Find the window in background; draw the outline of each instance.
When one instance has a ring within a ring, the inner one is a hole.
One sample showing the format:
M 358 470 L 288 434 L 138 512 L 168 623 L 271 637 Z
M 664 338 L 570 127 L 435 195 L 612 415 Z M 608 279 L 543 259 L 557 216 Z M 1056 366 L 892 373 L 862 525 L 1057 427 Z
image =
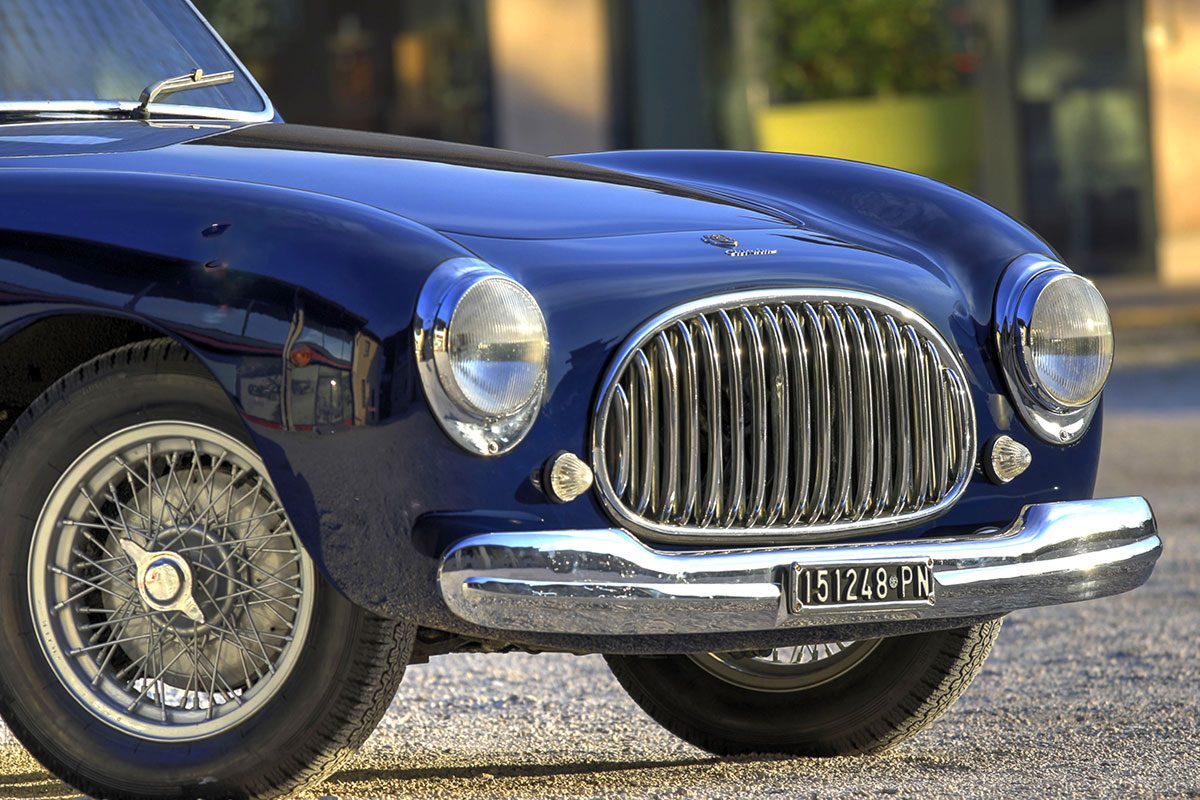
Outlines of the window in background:
M 254 72 L 282 115 L 290 122 L 380 131 L 488 145 L 493 139 L 491 117 L 491 82 L 485 2 L 478 0 L 199 0 L 196 4 Z
M 1146 272 L 1154 270 L 1152 185 L 1148 135 L 1147 89 L 1141 3 L 1130 0 L 1018 0 L 1016 35 L 1017 80 L 1026 218 L 1074 266 L 1087 273 Z

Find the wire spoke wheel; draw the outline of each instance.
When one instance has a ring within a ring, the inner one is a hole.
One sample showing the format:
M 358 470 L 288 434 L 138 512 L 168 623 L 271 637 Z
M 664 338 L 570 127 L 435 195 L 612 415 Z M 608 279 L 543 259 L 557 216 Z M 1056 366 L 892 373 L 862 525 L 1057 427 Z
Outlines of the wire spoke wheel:
M 808 689 L 842 676 L 859 664 L 875 650 L 880 640 L 870 640 L 798 645 L 776 648 L 764 654 L 703 653 L 688 656 L 698 665 L 711 674 L 733 685 L 753 690 L 782 692 Z
M 313 617 L 315 569 L 292 527 L 258 456 L 240 441 L 213 428 L 186 422 L 155 422 L 123 429 L 92 446 L 65 471 L 47 500 L 35 527 L 29 565 L 30 603 L 42 649 L 61 682 L 82 705 L 106 724 L 143 739 L 174 741 L 197 739 L 225 732 L 265 706 L 293 670 Z

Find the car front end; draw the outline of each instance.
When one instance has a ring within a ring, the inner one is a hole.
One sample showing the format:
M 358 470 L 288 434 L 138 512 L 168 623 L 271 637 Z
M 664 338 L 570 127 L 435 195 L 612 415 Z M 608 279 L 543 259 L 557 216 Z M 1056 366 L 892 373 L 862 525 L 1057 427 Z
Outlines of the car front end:
M 463 241 L 530 276 L 529 302 L 538 319 L 526 324 L 468 314 L 459 334 L 446 303 L 445 272 L 457 272 L 466 283 L 521 280 L 476 260 L 473 274 L 461 261 L 435 270 L 418 305 L 443 305 L 436 325 L 419 311 L 413 346 L 430 406 L 448 437 L 503 479 L 470 479 L 466 485 L 512 484 L 514 471 L 544 509 L 524 521 L 498 510 L 489 529 L 486 499 L 473 502 L 471 523 L 452 511 L 432 511 L 417 523 L 437 541 L 439 590 L 448 609 L 474 631 L 536 644 L 576 640 L 605 651 L 744 649 L 950 627 L 1024 608 L 1090 599 L 1129 590 L 1146 581 L 1162 549 L 1152 512 L 1142 498 L 1092 499 L 1100 436 L 1100 394 L 1112 363 L 1112 332 L 1107 310 L 1093 285 L 1045 254 L 1018 255 L 991 281 L 900 260 L 808 231 L 722 233 L 719 238 L 692 232 L 578 242 Z M 478 340 L 468 329 L 546 331 L 545 346 L 495 343 L 496 363 L 478 366 L 502 394 L 504 368 L 522 372 L 522 400 L 537 396 L 549 420 L 538 422 L 524 404 L 515 434 L 475 440 L 445 407 L 473 408 L 446 389 L 447 360 L 461 342 Z M 560 272 L 531 269 L 531 262 L 559 257 L 568 250 L 574 263 Z M 533 391 L 530 374 L 548 350 L 543 384 Z
M 96 0 L 1 3 L 0 126 L 0 506 L 8 529 L 0 541 L 0 715 L 31 753 L 81 792 L 102 797 L 274 798 L 312 787 L 359 747 L 389 708 L 406 666 L 452 652 L 600 652 L 632 699 L 673 733 L 714 754 L 848 755 L 883 751 L 932 723 L 980 672 L 1008 612 L 1115 595 L 1146 582 L 1163 548 L 1152 511 L 1141 497 L 1093 499 L 1101 442 L 1101 397 L 1114 357 L 1112 326 L 1102 296 L 1034 234 L 996 209 L 940 183 L 877 166 L 782 154 L 679 151 L 592 154 L 554 159 L 468 146 L 284 124 L 264 94 L 187 0 L 105 0 L 108 16 L 160 46 L 131 49 L 78 23 L 95 12 Z

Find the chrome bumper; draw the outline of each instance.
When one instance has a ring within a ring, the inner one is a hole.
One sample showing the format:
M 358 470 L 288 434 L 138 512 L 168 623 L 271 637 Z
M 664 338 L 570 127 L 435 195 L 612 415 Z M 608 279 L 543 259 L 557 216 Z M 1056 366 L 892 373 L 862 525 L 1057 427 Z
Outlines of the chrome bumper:
M 468 622 L 498 630 L 599 635 L 644 635 L 721 633 L 879 622 L 991 616 L 1026 608 L 1085 600 L 1129 591 L 1147 581 L 1163 548 L 1152 512 L 1144 498 L 1131 497 L 1029 505 L 1006 531 L 969 537 L 894 542 L 695 552 L 655 551 L 620 529 L 482 534 L 463 540 L 447 553 L 439 571 L 440 590 L 451 611 Z M 936 587 L 933 602 L 921 605 L 808 608 L 789 614 L 783 577 L 796 565 L 909 563 L 929 559 Z

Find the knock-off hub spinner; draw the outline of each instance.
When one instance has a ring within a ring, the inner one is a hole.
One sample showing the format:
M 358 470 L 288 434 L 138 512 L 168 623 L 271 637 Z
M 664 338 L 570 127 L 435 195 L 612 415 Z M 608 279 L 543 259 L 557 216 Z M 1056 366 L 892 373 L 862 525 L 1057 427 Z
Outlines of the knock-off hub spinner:
M 134 561 L 137 571 L 137 587 L 144 604 L 152 610 L 163 612 L 180 612 L 197 623 L 205 623 L 204 614 L 192 596 L 193 578 L 191 568 L 184 558 L 170 551 L 150 552 L 130 540 L 120 540 L 126 554 Z

